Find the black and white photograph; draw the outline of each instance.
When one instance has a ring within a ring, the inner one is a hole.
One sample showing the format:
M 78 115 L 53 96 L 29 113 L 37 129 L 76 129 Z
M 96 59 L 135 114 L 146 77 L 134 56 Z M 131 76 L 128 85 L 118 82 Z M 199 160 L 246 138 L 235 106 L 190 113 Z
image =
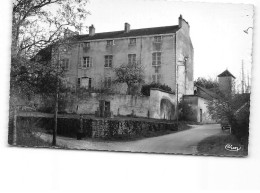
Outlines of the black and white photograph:
M 56 148 L 64 149 L 176 154 L 244 157 L 248 155 L 250 105 L 254 7 L 246 4 L 201 3 L 162 1 L 124 1 L 114 0 L 110 1 L 100 0 L 96 1 L 76 0 L 15 0 L 13 2 L 10 83 L 9 129 L 8 142 L 11 146 Z
M 260 134 L 258 118 L 260 89 L 259 42 L 259 19 L 260 1 L 256 0 L 1 0 L 0 5 L 0 56 L 1 60 L 0 81 L 0 153 L 0 192 L 39 193 L 90 192 L 121 193 L 126 192 L 159 193 L 220 193 L 258 193 L 260 189 L 260 167 L 259 138 Z

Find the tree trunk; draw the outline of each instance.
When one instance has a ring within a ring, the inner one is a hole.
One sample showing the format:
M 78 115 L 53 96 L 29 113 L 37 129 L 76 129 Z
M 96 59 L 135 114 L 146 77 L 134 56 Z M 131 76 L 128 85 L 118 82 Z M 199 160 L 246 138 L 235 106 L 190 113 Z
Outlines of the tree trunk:
M 58 107 L 59 91 L 59 79 L 57 78 L 56 92 L 55 95 L 55 102 L 54 117 L 54 123 L 53 134 L 53 138 L 52 145 L 55 146 L 56 146 L 57 129 L 58 113 Z

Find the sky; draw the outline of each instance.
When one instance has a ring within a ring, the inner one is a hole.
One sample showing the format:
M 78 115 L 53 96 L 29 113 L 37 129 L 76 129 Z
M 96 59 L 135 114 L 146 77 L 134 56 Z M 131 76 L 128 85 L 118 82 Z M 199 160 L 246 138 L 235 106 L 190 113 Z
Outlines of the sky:
M 183 18 L 190 23 L 190 34 L 194 49 L 194 78 L 202 77 L 215 79 L 217 75 L 227 69 L 235 76 L 237 81 L 241 81 L 242 59 L 244 63 L 244 71 L 246 76 L 251 74 L 251 54 L 253 30 L 248 27 L 253 27 L 253 6 L 244 4 L 230 4 L 187 2 L 164 0 L 90 0 L 88 7 L 91 14 L 86 21 L 87 26 L 94 24 L 97 33 L 102 32 L 123 30 L 125 21 L 130 23 L 132 29 L 151 27 L 167 26 L 172 25 L 177 25 L 179 15 L 182 14 Z M 248 35 L 243 31 L 249 28 Z M 83 34 L 88 32 L 81 32 Z

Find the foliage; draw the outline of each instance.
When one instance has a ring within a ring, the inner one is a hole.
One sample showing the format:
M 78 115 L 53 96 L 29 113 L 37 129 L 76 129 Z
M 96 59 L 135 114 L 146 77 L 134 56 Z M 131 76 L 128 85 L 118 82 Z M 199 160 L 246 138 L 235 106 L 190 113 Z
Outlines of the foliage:
M 210 155 L 214 155 L 231 156 L 247 156 L 248 152 L 247 148 L 248 144 L 244 144 L 239 141 L 238 141 L 236 136 L 227 134 L 226 133 L 222 133 L 220 134 L 208 137 L 199 142 L 197 149 L 198 150 L 198 154 Z M 239 151 L 229 151 L 225 149 L 225 146 L 228 144 L 232 144 L 232 146 L 237 147 L 241 147 L 241 150 Z
M 208 79 L 200 77 L 198 78 L 196 78 L 198 79 L 194 81 L 194 85 L 200 86 L 207 89 L 217 88 L 219 87 L 219 83 L 217 81 L 210 78 Z
M 114 69 L 116 76 L 114 83 L 126 83 L 128 87 L 127 92 L 127 94 L 132 94 L 131 91 L 133 89 L 139 85 L 140 84 L 144 82 L 144 69 L 140 62 L 135 62 L 133 63 L 123 64 L 120 66 Z
M 60 56 L 64 47 L 70 48 L 71 42 L 71 35 L 75 35 L 69 29 L 64 29 L 69 27 L 80 31 L 84 21 L 89 12 L 85 11 L 87 0 L 14 0 L 13 3 L 12 40 L 12 47 L 10 84 L 11 90 L 11 100 L 16 97 L 22 97 L 29 99 L 36 94 L 51 96 L 55 94 L 57 87 L 59 87 L 59 91 L 63 92 L 67 91 L 63 85 L 63 79 L 64 69 L 60 69 Z
M 231 125 L 233 134 L 240 139 L 249 137 L 248 136 L 249 122 L 250 95 L 248 94 L 238 94 L 234 95 L 226 95 L 218 98 L 213 99 L 208 102 L 208 109 L 209 113 L 214 120 L 220 121 L 224 119 L 228 119 L 228 120 Z
M 167 85 L 163 84 L 163 85 L 159 83 L 152 83 L 143 85 L 142 84 L 141 93 L 142 94 L 145 96 L 150 96 L 150 89 L 153 88 L 157 88 L 167 92 L 172 92 L 171 88 Z
M 119 140 L 136 139 L 146 137 L 151 137 L 163 135 L 171 133 L 175 131 L 178 129 L 176 124 L 174 123 L 150 122 L 146 121 L 126 120 L 102 120 L 104 121 L 99 121 L 97 125 L 96 125 L 92 128 L 95 133 L 94 137 L 102 138 L 108 140 Z M 102 129 L 103 132 L 98 132 L 99 128 L 103 128 Z M 96 120 L 92 120 L 96 122 L 98 121 Z
M 194 117 L 195 113 L 195 110 L 188 104 L 183 100 L 179 103 L 178 107 L 179 111 L 179 120 L 188 121 L 196 121 L 196 118 L 195 118 Z M 191 120 L 191 118 L 194 118 L 194 119 L 194 120 Z
M 24 55 L 27 57 L 33 57 L 38 51 L 55 42 L 66 34 L 65 28 L 69 28 L 81 31 L 85 19 L 89 13 L 86 9 L 87 0 L 13 0 L 13 10 L 12 33 L 12 55 Z

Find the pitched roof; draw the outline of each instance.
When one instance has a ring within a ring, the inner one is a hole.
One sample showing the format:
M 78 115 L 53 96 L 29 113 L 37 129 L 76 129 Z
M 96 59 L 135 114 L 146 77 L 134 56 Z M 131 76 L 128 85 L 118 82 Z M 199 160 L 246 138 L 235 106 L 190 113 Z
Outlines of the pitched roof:
M 117 31 L 109 32 L 97 33 L 92 36 L 86 35 L 79 35 L 75 37 L 80 41 L 90 40 L 105 39 L 121 38 L 128 37 L 132 37 L 148 35 L 166 34 L 170 33 L 174 33 L 179 30 L 179 26 L 177 25 L 173 26 L 168 26 L 160 27 L 148 28 L 136 29 L 132 29 L 128 32 L 127 33 L 124 31 Z
M 237 78 L 231 74 L 228 70 L 225 70 L 225 71 L 218 75 L 218 77 L 227 77 L 232 76 L 233 78 Z
M 196 95 L 202 98 L 210 100 L 214 98 L 216 99 L 220 97 L 220 96 L 216 94 L 217 93 L 211 91 L 208 89 L 195 85 L 197 88 L 197 90 Z

